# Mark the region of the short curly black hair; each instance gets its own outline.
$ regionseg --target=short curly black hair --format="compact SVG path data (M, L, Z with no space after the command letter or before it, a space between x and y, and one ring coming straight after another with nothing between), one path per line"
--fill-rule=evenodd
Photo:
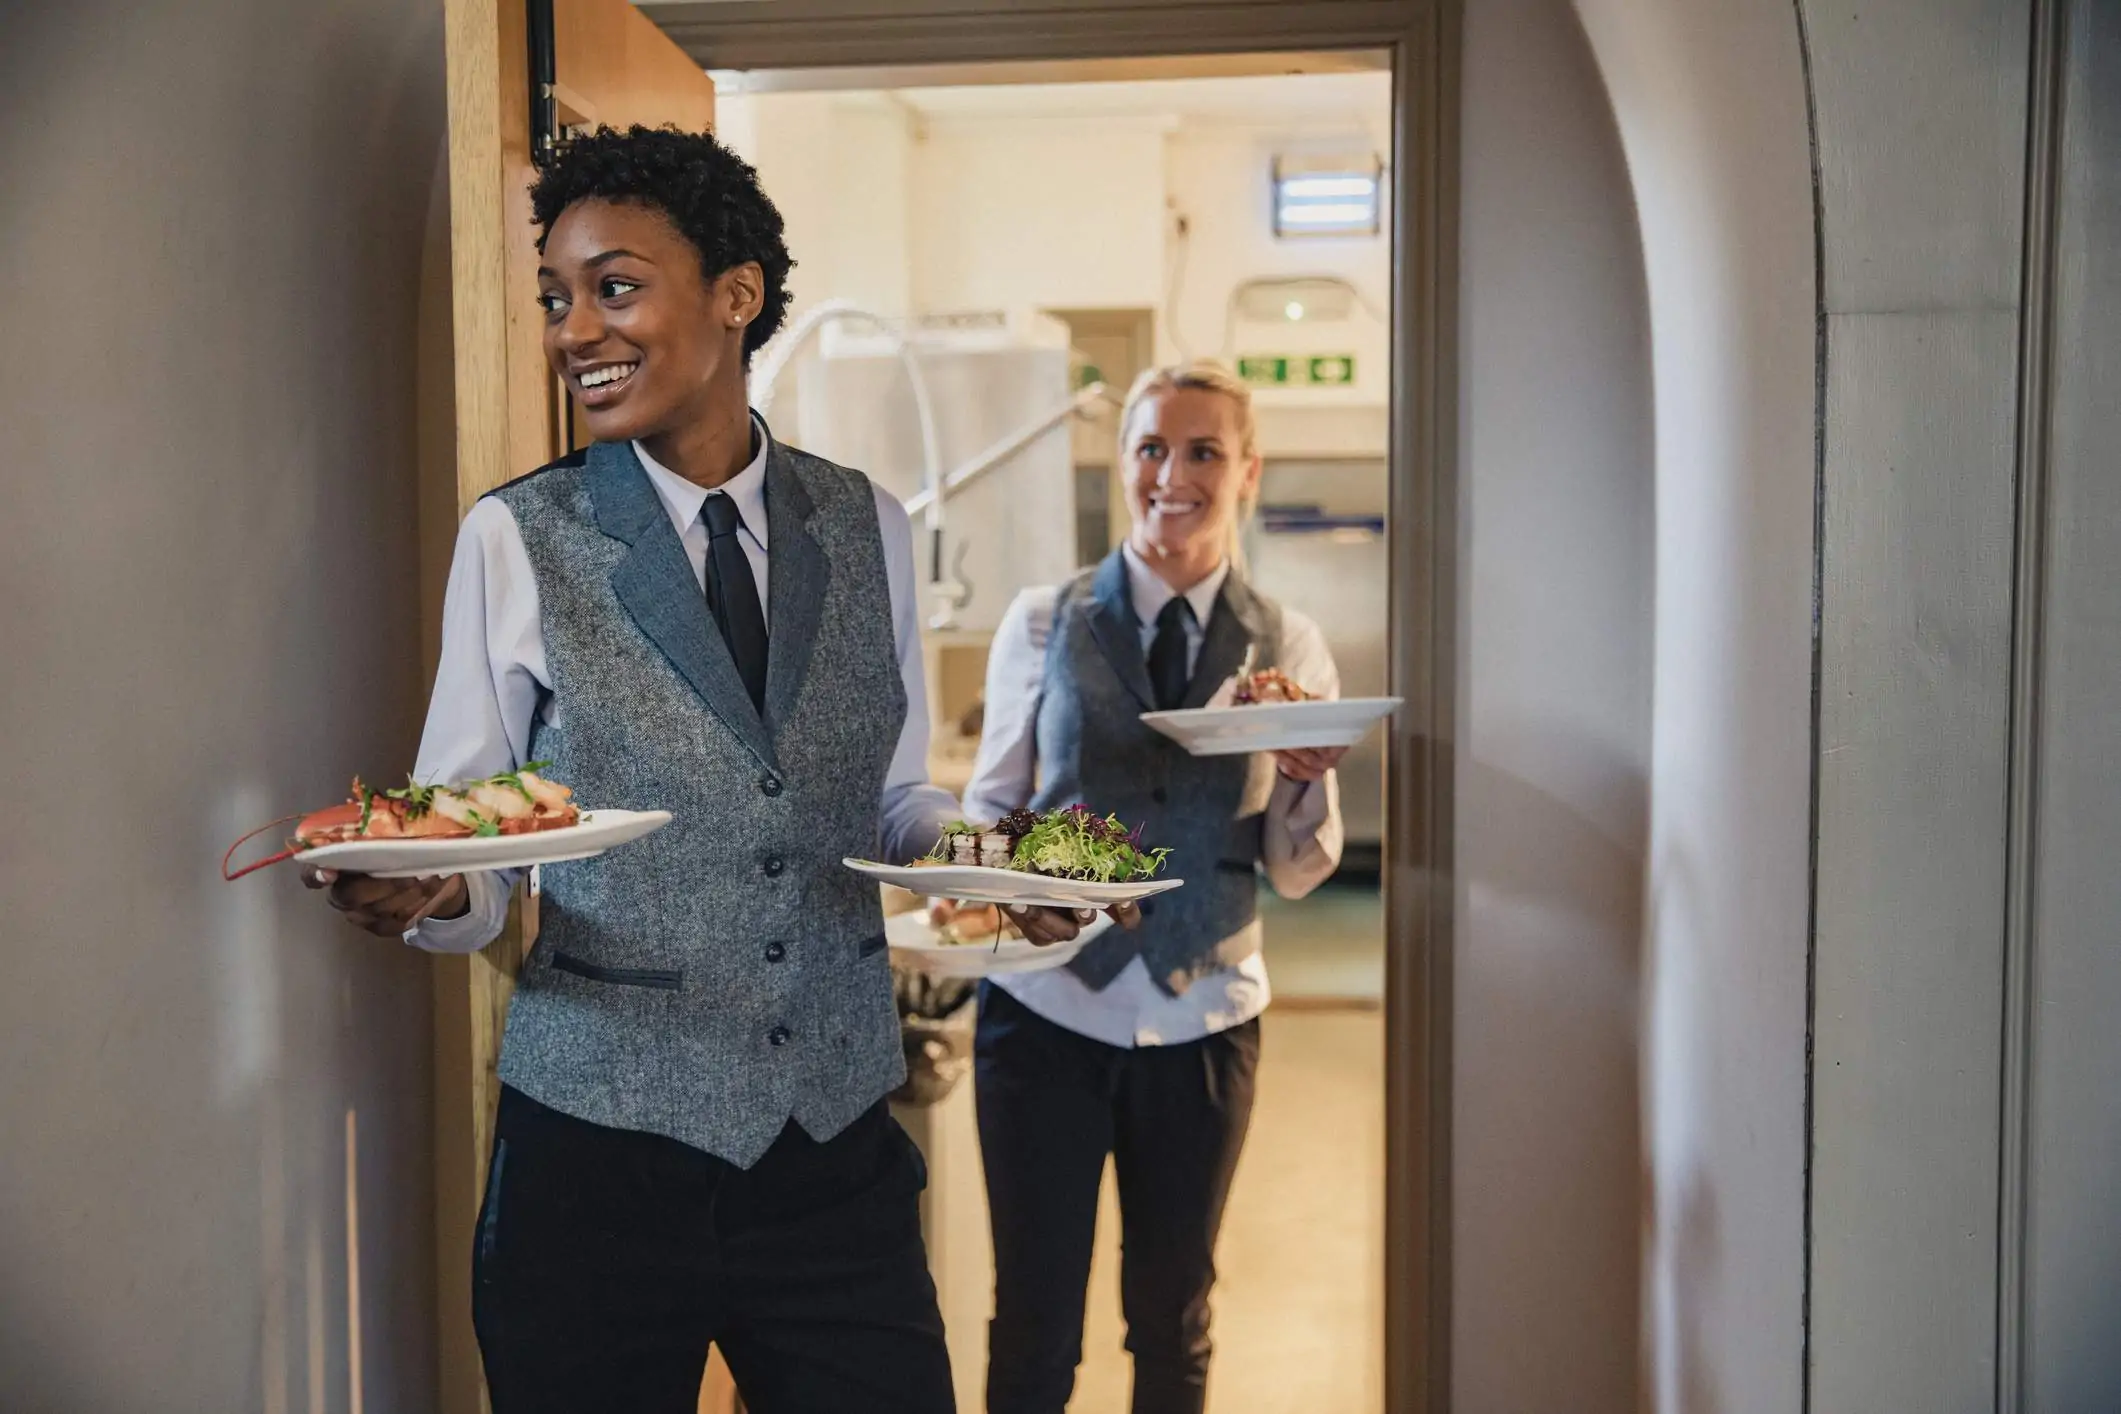
M756 261L765 276L761 313L744 329L745 362L781 328L789 303L787 278L795 263L786 249L782 216L760 186L756 170L709 134L636 125L623 132L604 127L574 140L540 173L530 192L540 251L556 219L571 205L586 198L635 203L660 210L698 251L704 276L710 280L737 265Z

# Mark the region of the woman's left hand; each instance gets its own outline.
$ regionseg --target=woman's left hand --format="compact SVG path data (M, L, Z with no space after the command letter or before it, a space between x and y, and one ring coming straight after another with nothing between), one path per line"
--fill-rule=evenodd
M1312 748L1284 750L1273 753L1279 774L1292 780L1307 783L1319 781L1335 768L1346 753L1346 747Z

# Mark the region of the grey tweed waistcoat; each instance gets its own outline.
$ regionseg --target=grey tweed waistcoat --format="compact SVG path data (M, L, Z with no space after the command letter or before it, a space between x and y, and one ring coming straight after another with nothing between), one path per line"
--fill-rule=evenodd
M548 1106L597 1124L662 1134L749 1168L793 1118L815 1139L829 1139L904 1078L878 892L839 861L877 851L881 790L906 713L873 489L863 476L775 444L768 455L769 662L763 718L752 704L663 506L629 445L602 443L495 492L514 514L534 572L556 713L533 729L531 752L588 807L671 810L666 828L596 859L543 866L538 940L519 977L504 1036L500 1078Z
M1133 931L1111 929L1070 960L1071 970L1095 990L1108 986L1137 954L1157 987L1175 997L1200 976L1235 964L1257 949L1256 938L1237 938L1255 918L1262 819L1275 780L1268 756L1194 757L1138 719L1156 706L1122 554L1118 551L1062 589L1056 607L1036 728L1036 747L1042 781L1033 803L1039 811L1081 804L1141 826L1144 843L1172 849L1166 870L1185 887L1145 902L1143 924ZM1278 664L1283 620L1277 605L1253 592L1233 568L1210 617L1184 706L1199 707L1242 665L1247 648L1254 647L1256 669Z

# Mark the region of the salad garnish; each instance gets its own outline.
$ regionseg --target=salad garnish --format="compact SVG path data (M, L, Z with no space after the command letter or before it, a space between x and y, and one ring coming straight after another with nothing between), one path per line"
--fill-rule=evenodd
M1162 868L1169 854L1168 848L1143 849L1139 829L1130 830L1115 816L1099 816L1081 804L1041 814L1019 809L984 830L957 822L947 828L928 862L981 865L1091 882L1129 882L1153 878Z

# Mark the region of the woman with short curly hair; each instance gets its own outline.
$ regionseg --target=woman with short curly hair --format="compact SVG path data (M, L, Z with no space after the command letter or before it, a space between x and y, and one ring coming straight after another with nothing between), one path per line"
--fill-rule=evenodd
M487 776L541 760L589 806L670 810L670 826L596 859L543 866L539 937L518 978L500 1057L502 1093L475 1250L474 1317L497 1414L690 1414L711 1342L723 1349L749 1408L760 1414L947 1414L953 1407L949 1365L919 1222L923 1161L884 1104L904 1073L877 889L839 864L847 854L918 858L958 807L926 781L927 723L910 523L901 504L860 475L779 444L747 405L744 365L784 318L790 264L779 215L745 163L707 135L638 129L577 140L535 184L545 349L595 442L481 500L464 522L447 591L443 651L416 774L425 782ZM400 882L312 872L337 907L371 931L446 953L480 948L500 930L514 879L500 873Z

